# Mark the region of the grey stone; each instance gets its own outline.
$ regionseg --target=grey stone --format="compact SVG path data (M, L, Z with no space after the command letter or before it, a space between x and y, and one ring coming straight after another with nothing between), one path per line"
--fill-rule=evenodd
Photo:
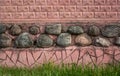
M12 45L12 40L8 35L4 34L0 34L0 47L3 48L8 47Z
M92 42L92 41L91 37L86 34L80 34L82 35L78 35L75 40L75 43L78 45L83 46L87 46L91 44Z
M99 45L105 47L107 47L111 45L111 42L107 39L100 37L99 37L95 39L95 45Z
M40 31L38 26L32 26L29 28L29 32L34 35L37 35Z
M0 34L5 33L7 29L7 26L3 25L5 24L0 24Z
M74 34L80 34L84 33L84 31L82 27L78 26L69 26L68 31L69 33Z
M25 33L27 32L20 34L15 41L15 43L16 47L21 48L28 48L32 46L33 44L33 42L29 34L30 33Z
M115 38L115 44L120 46L120 37L116 37L118 38Z
M120 33L120 26L114 25L108 25L103 28L102 29L102 35L106 37L115 37L119 35Z
M11 35L19 35L22 31L21 27L18 25L12 25L12 27L11 27L9 32L10 32Z
M57 40L57 44L60 46L65 47L70 45L72 41L71 34L67 33L62 33L58 36Z
M54 25L49 25L45 27L45 29L46 33L56 35L60 34L62 30L62 28L61 24L52 24Z
M88 34L92 36L98 36L100 33L100 29L96 26L90 26L88 30Z
M52 37L51 39L48 35L42 34L44 35L40 35L37 40L36 43L37 41L37 46L40 47L47 48L52 46L53 44L53 42Z

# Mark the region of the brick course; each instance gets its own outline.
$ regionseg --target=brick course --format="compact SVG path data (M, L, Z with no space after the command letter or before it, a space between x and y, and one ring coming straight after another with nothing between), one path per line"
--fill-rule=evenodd
M47 22L51 21L53 22L58 21L56 22L65 21L99 21L119 21L120 19L120 0L0 0L0 22L33 22L37 22L42 21Z

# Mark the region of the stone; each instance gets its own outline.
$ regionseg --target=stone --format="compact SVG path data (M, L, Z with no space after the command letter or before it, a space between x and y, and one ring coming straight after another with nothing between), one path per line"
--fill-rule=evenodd
M69 33L74 34L80 34L84 33L84 31L82 27L78 26L69 26L68 31Z
M30 33L25 32L25 33L20 34L15 41L15 46L19 48L28 48L32 46L33 45L33 41L29 34Z
M120 26L114 25L108 25L102 28L102 35L106 37L115 37L119 35L120 33Z
M55 35L59 35L61 33L62 29L62 28L61 24L52 24L54 25L49 25L45 27L45 29L46 33Z
M72 41L71 34L67 33L62 33L58 36L57 41L57 45L64 47L69 46L70 45Z
M9 32L10 32L11 35L19 35L22 31L21 27L18 25L12 25L12 27L11 27Z
M0 46L1 48L10 47L12 44L12 40L8 35L4 34L0 34Z
M111 42L107 39L100 37L99 37L95 39L95 45L99 45L103 47L107 47L111 45Z
M40 31L38 26L31 26L29 29L30 34L35 35L37 35Z
M0 24L0 34L5 33L7 29L7 26L3 25L5 24Z
M91 37L86 34L80 34L82 35L78 35L75 39L75 43L78 45L83 46L87 46L91 44L92 42L92 41Z
M96 26L90 26L88 30L88 34L92 36L98 36L100 33L100 29Z
M37 46L39 47L46 48L50 47L54 44L53 43L52 37L51 39L48 35L42 34L44 35L40 35L37 40L36 43L37 41Z
M115 40L115 44L119 46L120 46L120 37L116 37Z

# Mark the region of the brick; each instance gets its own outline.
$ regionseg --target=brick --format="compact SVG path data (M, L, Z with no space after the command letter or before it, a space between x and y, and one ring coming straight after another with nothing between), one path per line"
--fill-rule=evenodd
M101 6L100 8L101 12L107 12L111 11L111 6Z
M94 3L96 5L105 5L106 4L106 0L95 0Z
M47 4L50 5L58 5L59 3L59 1L57 0L47 0Z
M0 19L11 19L12 17L11 13L0 13Z
M16 6L20 5L23 5L23 0L12 0L11 5L18 5Z
M60 18L63 19L67 18L71 18L71 12L60 12Z
M32 12L40 12L41 10L41 6L30 6L29 11Z
M70 5L82 5L83 4L82 0L70 0Z
M52 12L53 10L53 6L41 6L41 12Z
M82 12L71 12L71 14L72 18L76 18L74 19L78 18L82 18Z
M88 6L77 6L76 9L77 12L88 12Z
M35 17L35 13L33 12L24 12L23 14L23 18L26 19L34 19Z
M53 11L56 12L64 12L65 10L64 6L53 6Z
M106 12L95 12L95 18L100 18L98 19L105 18L106 18Z
M83 18L94 18L94 13L92 12L83 12L82 15Z
M117 17L119 20L120 16L120 12L117 12Z
M11 5L11 0L0 0L0 6L3 5L1 6Z
M120 6L111 6L111 11L114 12L120 12Z
M120 4L120 0L117 1L118 5Z
M17 6L6 6L5 8L5 12L17 12Z
M100 10L100 6L89 6L88 9L89 12L99 12Z
M68 12L75 12L76 10L76 6L65 6L65 11Z
M28 12L29 10L29 6L18 6L18 12Z
M21 13L17 12L16 13L12 13L12 18L15 19L22 19L23 17L23 13L19 12Z
M0 6L0 12L5 12L5 7L4 6Z
M43 18L41 19L46 19L47 17L47 12L35 12L35 18L38 19Z
M47 5L47 1L45 0L36 0L35 4L40 5Z
M47 17L50 19L58 19L59 17L59 12L48 12Z
M108 5L116 5L117 4L117 0L107 0L106 3Z
M59 4L62 5L70 5L70 0L59 0Z
M35 5L35 0L23 0L23 4L26 5Z
M107 18L117 18L117 12L107 12L106 15Z
M94 0L83 0L83 5L94 5Z

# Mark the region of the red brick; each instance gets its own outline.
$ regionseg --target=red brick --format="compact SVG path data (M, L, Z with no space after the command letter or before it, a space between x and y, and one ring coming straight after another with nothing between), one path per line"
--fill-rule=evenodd
M111 11L114 12L120 12L120 6L111 6Z
M12 17L11 13L0 13L0 19L11 19Z
M37 19L42 19L40 18L45 19L47 18L47 12L36 12L35 15L36 20Z
M102 18L106 18L106 12L95 12L95 18L100 18L98 19Z
M82 5L82 3L83 5L82 0L70 0L70 5Z
M12 0L11 4L14 5L23 5L23 0Z
M47 5L47 1L45 0L36 0L35 4L40 5Z
M28 12L29 10L29 6L18 6L18 12Z
M89 12L99 12L100 10L100 6L89 6L88 9Z
M94 0L83 0L83 5L94 5Z
M5 12L5 7L4 6L0 6L0 12Z
M58 5L59 4L59 0L47 0L47 4L50 5Z
M76 9L77 12L88 12L88 6L77 6Z
M120 12L117 12L117 17L120 18Z
M109 18L117 18L117 12L107 12L106 17Z
M26 19L34 19L35 17L35 13L33 12L24 12L23 14L23 18Z
M59 4L62 5L70 5L70 0L59 0Z
M101 12L107 12L111 11L111 6L101 6L100 8Z
M50 19L58 19L59 17L59 12L48 12L47 16L48 15L47 17Z
M72 18L76 18L74 19L78 18L82 18L82 12L71 12L71 14Z
M117 4L117 0L107 0L106 4L111 5L116 5Z
M5 9L6 12L17 12L17 6L6 6Z
M65 11L68 12L75 12L76 10L76 6L65 6Z
M52 12L53 10L53 6L41 6L41 12Z
M96 5L105 5L106 4L106 0L95 0L94 3Z
M25 5L35 5L35 0L24 0L23 3Z
M23 17L23 13L15 12L17 13L12 13L12 18L15 19L22 19Z
M53 11L56 12L64 12L65 10L64 6L53 6Z
M0 0L0 6L3 5L3 6L7 5L11 5L11 0Z
M92 12L83 12L82 15L83 18L94 18L94 13Z
M29 11L32 12L40 12L41 10L41 6L30 6L30 7Z
M60 12L60 18L64 19L67 18L71 18L71 12Z

